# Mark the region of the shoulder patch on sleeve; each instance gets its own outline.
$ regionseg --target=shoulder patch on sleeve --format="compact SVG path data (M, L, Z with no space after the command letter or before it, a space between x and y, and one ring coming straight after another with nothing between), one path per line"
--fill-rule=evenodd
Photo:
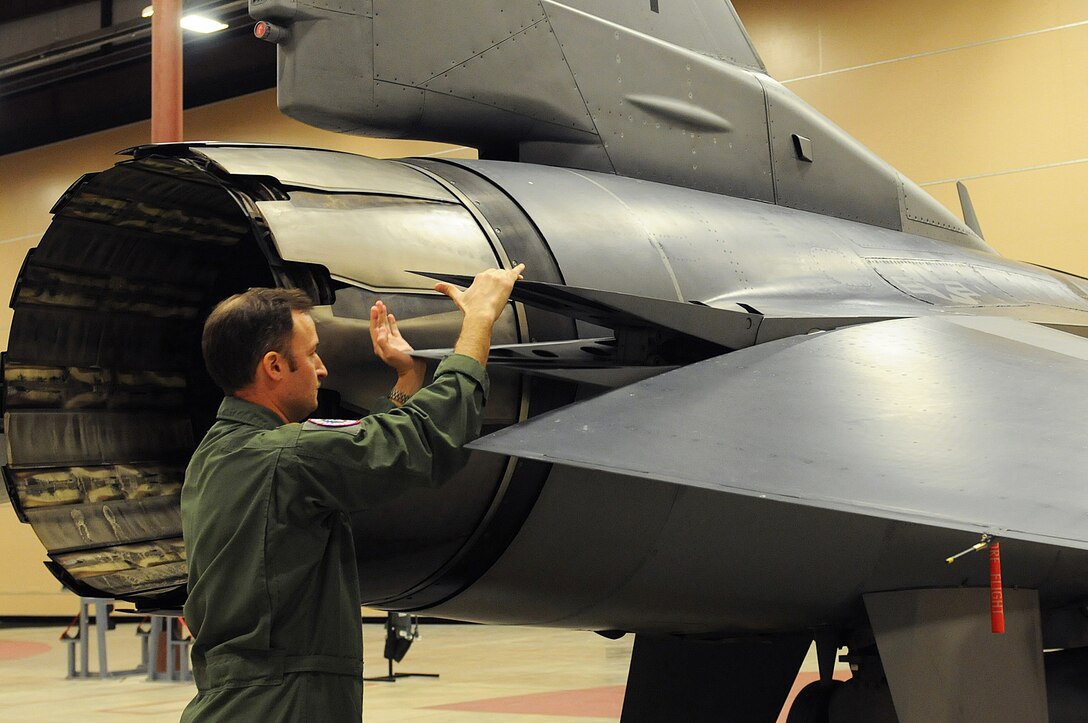
M353 420L347 419L309 419L303 425L303 431L328 430L343 431L353 433L355 428L361 424L361 420L357 419Z

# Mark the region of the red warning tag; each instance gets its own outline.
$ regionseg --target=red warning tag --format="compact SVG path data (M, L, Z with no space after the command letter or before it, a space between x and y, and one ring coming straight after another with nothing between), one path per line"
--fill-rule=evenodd
M1005 619L1003 599L1000 547L999 542L994 542L989 546L990 558L991 619L992 633L999 634L1005 632Z

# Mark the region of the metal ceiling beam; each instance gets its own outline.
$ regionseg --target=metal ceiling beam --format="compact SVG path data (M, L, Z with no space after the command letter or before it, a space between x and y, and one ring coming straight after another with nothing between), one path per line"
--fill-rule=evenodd
M32 88L34 84L26 82L31 74L42 69L90 57L110 45L119 48L138 43L145 46L150 53L151 19L141 18L103 28L97 31L73 37L0 61L0 97ZM214 12L214 17L228 23L233 22L248 21L248 0L233 0L229 2L210 3L195 9L196 12ZM103 5L103 19L107 15ZM72 67L74 71L79 72L79 67ZM45 82L53 82L51 77Z
M5 0L0 6L0 23L13 21L36 15L41 15L85 3L87 0Z
M26 54L0 64L0 156L130 123L150 118L150 20L141 18L35 53ZM204 4L201 9L231 26L228 30L203 37L186 32L184 65L185 107L195 107L276 86L276 46L254 38L245 0Z

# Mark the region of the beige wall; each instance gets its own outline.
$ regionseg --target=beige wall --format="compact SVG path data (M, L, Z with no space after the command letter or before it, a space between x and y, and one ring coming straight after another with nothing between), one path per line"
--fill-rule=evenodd
M1007 256L1088 275L1088 249L1082 241L1086 203L1078 195L1088 184L1088 138L1083 119L1088 118L1088 0L888 0L735 0L735 5L772 74L958 213L954 179L967 179L987 239ZM0 348L6 348L11 313L6 304L22 259L48 226L50 207L78 176L113 165L117 150L145 142L150 137L146 122L0 158ZM431 144L361 139L311 129L277 114L273 90L189 111L185 118L187 138L286 143L334 148L383 157L447 153L464 156L474 152ZM16 523L9 509L0 509L0 546L4 561L0 577L0 615L74 613L73 597L64 593L39 564L44 552L28 526Z
M1088 186L1088 81L1088 0L923 0L879 2L864 0L735 0L734 4L772 75L923 187L956 213L960 212L955 180L966 181L987 240L1005 256L1088 275L1088 246L1083 241L1087 206L1078 193Z
M140 123L6 156L0 156L0 298L0 349L6 349L12 314L8 302L23 258L31 247L35 246L50 222L49 209L75 180L85 173L107 169L119 160L116 151L149 141L149 123ZM185 116L185 137L191 139L278 143L324 147L382 157L417 155L449 155L475 158L475 150L430 143L357 138L317 130L283 117L276 108L274 91L267 91L188 111ZM41 565L45 552L29 525L19 524L9 506L0 506L0 615L76 615L79 603Z

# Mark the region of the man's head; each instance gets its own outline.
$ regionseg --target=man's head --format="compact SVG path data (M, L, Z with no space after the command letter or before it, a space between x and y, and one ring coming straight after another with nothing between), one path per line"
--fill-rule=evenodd
M317 387L327 373L317 353L318 336L309 312L313 304L307 295L296 289L278 289L256 288L226 299L213 310L204 326L202 348L206 365L214 381L228 394L245 398L272 409L289 421L301 421L317 407Z

